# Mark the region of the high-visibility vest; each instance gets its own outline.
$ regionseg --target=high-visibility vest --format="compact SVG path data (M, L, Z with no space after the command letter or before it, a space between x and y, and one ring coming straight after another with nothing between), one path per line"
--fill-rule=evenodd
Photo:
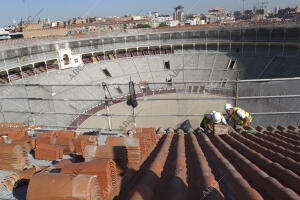
M234 107L233 110L233 118L236 123L236 124L241 125L244 123L244 120L239 117L237 113L238 110L241 110L245 112L247 119L248 117L251 123L252 121L252 115L251 117L250 113L243 109L238 107Z
M205 128L208 128L208 123L212 128L214 124L215 123L213 119L210 119L209 120L208 115L207 113L204 117L204 121L205 119L204 124ZM222 113L221 112L221 117L223 120L224 117ZM213 113L218 112L214 110L210 113Z

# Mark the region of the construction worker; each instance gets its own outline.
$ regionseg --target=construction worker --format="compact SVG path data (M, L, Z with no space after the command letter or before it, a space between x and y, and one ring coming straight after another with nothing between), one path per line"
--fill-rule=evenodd
M204 129L205 131L209 133L213 132L214 124L220 124L227 125L227 123L222 113L215 111L210 112L212 113L206 114L205 114L203 119L200 125L200 127Z
M238 107L234 107L230 104L225 104L224 108L227 113L231 118L233 121L235 126L238 125L245 127L246 126L250 126L251 122L252 122L252 118L249 112L243 109Z

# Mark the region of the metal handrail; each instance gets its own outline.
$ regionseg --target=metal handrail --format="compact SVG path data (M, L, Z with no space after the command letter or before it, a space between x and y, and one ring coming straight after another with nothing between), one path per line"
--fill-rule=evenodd
M204 116L205 114L206 113L200 114L134 114L136 115L128 114L105 114L107 113L100 114L78 113L74 113L54 112L41 112L21 111L15 111L3 110L0 112L5 113L15 113L26 114L45 115L60 115L79 116L89 116L108 117L154 117L177 117L200 116ZM251 113L251 115L268 115L295 114L300 114L300 111L294 111L292 112L265 112L255 113Z
M21 83L17 83L15 84L0 84L0 87L9 87L13 86L22 87L26 86L29 87L78 87L82 86L83 87L87 87L91 86L96 87L101 86L102 83L94 84L35 84ZM226 83L234 83L238 82L239 83L258 82L262 82L281 81L300 80L300 77L294 77L292 78L282 78L262 79L256 79L236 80L227 80ZM202 80L204 81L194 81L176 82L172 82L172 85L192 84L211 83L220 83L225 82L221 80L219 81L208 81ZM167 85L171 83L163 82L147 82L148 85ZM107 83L107 87L108 86L128 85L128 83ZM141 83L137 83L134 85L144 85L144 83L140 84Z
M140 97L136 99L139 101L191 101L196 100L194 101L203 100L233 100L237 98L239 100L259 99L263 99L284 98L296 98L300 97L300 95L274 95L272 96L255 96L235 97L207 97L187 98L179 98L181 97L173 98L154 98ZM93 101L97 102L116 101L125 101L128 99L126 98L117 98L97 99L53 99L49 98L29 97L0 97L0 100L21 100L42 101L80 101L89 102Z

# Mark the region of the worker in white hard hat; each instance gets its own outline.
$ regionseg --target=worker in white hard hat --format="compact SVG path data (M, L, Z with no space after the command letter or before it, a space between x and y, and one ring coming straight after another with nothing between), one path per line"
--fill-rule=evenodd
M227 124L226 120L221 112L213 111L208 114L205 114L203 119L200 125L200 127L204 129L205 131L209 133L213 132L213 128L214 124L220 124L227 125Z
M244 109L238 107L234 107L230 104L226 104L225 103L224 108L227 113L233 120L235 125L239 125L244 127L246 126L250 126L252 121L252 117L248 111Z

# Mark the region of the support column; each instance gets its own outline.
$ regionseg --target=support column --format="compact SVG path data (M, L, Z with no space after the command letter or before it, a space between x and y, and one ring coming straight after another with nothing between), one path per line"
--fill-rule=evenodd
M36 124L35 121L34 115L32 109L29 98L27 87L28 86L24 85L24 89L26 94L28 107L29 113L30 111L30 116L32 120L34 126ZM28 116L27 121L28 119L28 125L31 121L29 117Z
M229 31L230 35L229 47L230 49L229 50L231 54L232 52L232 38L231 40L232 36L232 31L231 30Z
M282 44L282 56L284 56L285 48L286 34L286 28L284 28L284 32Z
M268 49L268 56L270 56L270 53L271 49L270 51L271 45L270 47L271 39L272 30L270 30L269 35Z
M114 46L114 52L116 56L116 51L115 38L113 38L113 46L114 44L113 48Z
M196 44L195 39L195 32L191 32L193 33L193 49L195 55L196 53L196 51L195 42Z
M181 33L182 39L182 44L181 42L182 46L182 54L183 56L184 49L183 48L184 44L184 40L183 35L185 34Z
M207 48L208 46L208 37L207 39L208 35L207 37L208 33L209 32L205 31L206 43L205 41L206 45L206 55L208 52Z
M239 73L237 70L236 84L235 99L235 107L239 106L238 105L238 100L239 94L238 96L239 89L238 91L239 83L238 85L239 81Z
M104 46L104 39L102 39L102 47L103 55L105 51ZM105 57L104 58L105 60Z
M220 44L220 40L219 33L220 35L220 30L217 30L218 36L217 49L218 54L220 52L219 49Z
M255 32L256 32L255 41L255 50L254 48L255 52L254 50L255 57L257 54L257 46L258 34L258 30L256 27Z
M47 61L44 61L47 74L48 74L48 70Z
M157 35L159 36L159 46L161 46L161 41L160 37L161 39L161 34Z
M300 41L300 34L299 34L298 43L297 53L297 57L299 57L300 55L300 43L299 45ZM299 33L300 33L300 29L299 28L298 33Z
M8 79L10 84L12 84L8 70L6 69Z
M243 31L240 27L240 34L241 38L242 42L241 40L242 44L242 52L241 53L243 57L244 55L244 29Z
M24 79L23 72L21 67L19 67L21 74L23 84L24 82L25 84Z
M34 75L36 78L36 72L34 64L31 64L33 69ZM59 69L60 71L60 68Z

